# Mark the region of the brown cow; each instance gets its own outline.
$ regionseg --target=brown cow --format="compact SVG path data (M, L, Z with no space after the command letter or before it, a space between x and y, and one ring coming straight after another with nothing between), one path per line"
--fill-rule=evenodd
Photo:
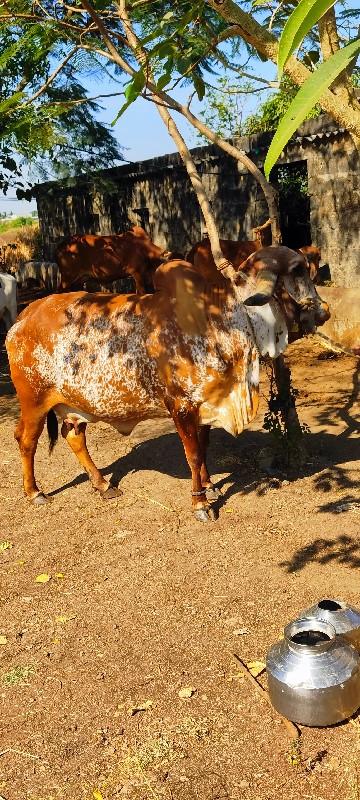
M343 348L350 354L360 357L360 287L348 288L333 286L328 287L322 286L321 291L322 296L329 305L331 309L331 319L325 323L324 329L320 332L320 342L329 349L338 352ZM322 335L327 338L321 339Z
M152 283L154 270L165 260L164 250L152 243L144 230L140 227L136 226L122 234L108 236L96 235L76 235L63 241L58 247L56 253L56 259L61 276L60 290L65 291L76 284L83 283L86 279L96 281L100 283L111 283L127 275L134 279L137 293L143 296L146 292L146 283Z
M205 237L203 240L194 244L186 256L186 260L195 266L196 270L207 280L211 281L216 280L216 275L217 269L212 254L210 240ZM223 254L236 270L245 259L262 247L261 243L257 240L251 241L237 241L220 239L220 246Z
M210 241L207 237L201 241L194 244L186 256L186 260L193 264L200 273L206 278L210 280L214 279L215 275L216 266L212 255ZM235 269L239 269L240 265L253 253L263 247L259 238L252 241L244 241L226 240L220 239L220 244L222 252L226 259L232 263ZM320 250L314 246L305 246L295 251L302 253L306 256L310 271L310 275L314 283L318 283L319 268L321 256ZM254 229L255 232L260 229Z
M36 504L45 503L47 499L35 483L34 458L38 440L47 417L50 444L54 446L57 436L57 415L62 421L62 434L104 499L119 494L103 477L90 457L86 446L85 429L88 422L105 421L126 435L142 420L171 416L181 437L192 474L193 507L197 518L205 521L214 517L208 502L215 492L206 465L206 452L210 426L223 428L236 436L255 415L258 408L259 354L275 358L284 351L288 340L286 320L278 303L272 300L275 291L283 283L304 322L308 318L315 324L321 324L329 315L310 278L304 256L286 248L263 248L244 265L248 280L240 290L235 283L224 279L210 284L186 261L173 261L159 267L155 275L155 294L146 296L75 293L51 296L30 304L9 332L6 343L12 377L19 399L21 414L15 433L20 448L26 496Z
M306 256L308 263L310 271L310 276L315 284L319 284L320 280L319 274L321 255L320 249L316 247L311 245L302 247L297 251L302 253Z

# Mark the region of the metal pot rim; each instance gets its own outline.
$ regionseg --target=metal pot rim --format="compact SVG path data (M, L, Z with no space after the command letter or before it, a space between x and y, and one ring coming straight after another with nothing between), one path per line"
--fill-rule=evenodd
M296 652L306 652L310 655L317 655L327 650L334 642L336 638L336 632L335 628L331 623L321 619L309 618L300 618L289 623L284 630L284 637L289 647ZM300 632L318 631L325 634L328 638L311 644L294 641L294 636Z

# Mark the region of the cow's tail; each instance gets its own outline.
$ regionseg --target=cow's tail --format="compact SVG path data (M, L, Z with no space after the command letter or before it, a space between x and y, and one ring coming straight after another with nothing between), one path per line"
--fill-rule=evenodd
M58 421L55 412L51 409L47 415L47 429L49 440L49 452L51 453L54 447L58 440Z

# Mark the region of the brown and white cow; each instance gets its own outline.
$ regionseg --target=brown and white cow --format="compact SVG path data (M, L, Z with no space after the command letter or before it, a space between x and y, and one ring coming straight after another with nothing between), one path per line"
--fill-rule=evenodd
M61 242L56 251L56 260L61 275L60 290L65 291L79 283L89 280L104 284L111 283L126 276L132 277L135 282L137 294L144 295L146 291L146 284L152 284L154 270L166 259L164 250L154 244L141 227L135 226L131 229L119 235L76 235Z
M270 247L259 251L242 266L248 280L240 286L217 275L217 282L208 282L186 261L172 261L159 267L155 275L155 294L146 296L75 293L55 295L34 302L23 312L9 333L6 342L12 377L19 399L21 414L15 433L20 448L26 496L36 504L45 503L47 499L37 486L34 473L34 458L38 440L47 417L50 444L54 444L57 437L57 415L62 421L61 432L103 498L119 494L102 476L89 455L86 445L85 432L87 422L105 421L126 436L140 421L171 415L181 438L192 474L192 496L195 515L203 521L214 517L208 501L215 491L206 466L206 452L210 427L221 427L236 436L255 415L258 407L259 354L275 358L284 351L288 340L287 322L283 311L273 295L283 284L303 319L314 325L323 323L329 315L309 276L304 256L286 248Z

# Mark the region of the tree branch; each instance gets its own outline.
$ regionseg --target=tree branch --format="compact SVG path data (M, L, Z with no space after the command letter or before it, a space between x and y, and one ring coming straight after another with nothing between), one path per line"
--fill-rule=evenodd
M340 45L334 8L330 8L318 21L318 27L321 50L324 62L340 49ZM345 69L337 78L331 86L331 90L346 103L353 107L357 105L360 111L360 105L357 101L355 91L348 74Z
M170 135L173 139L182 159L195 192L203 214L207 228L214 260L218 269L223 271L227 278L234 281L236 274L232 265L225 259L221 250L218 231L209 200L201 178L197 171L195 163L185 142L166 107L157 103L156 107ZM140 65L147 68L151 86L150 90L155 100L158 93L153 83L153 77L147 62L147 54L135 34L127 12L125 0L121 0L115 3L119 11L124 26L127 39L132 50Z
M23 108L30 104L40 96L44 93L64 67L70 60L80 48L77 45L66 57L61 63L55 70L42 87L31 97L26 100L26 102L19 106Z

